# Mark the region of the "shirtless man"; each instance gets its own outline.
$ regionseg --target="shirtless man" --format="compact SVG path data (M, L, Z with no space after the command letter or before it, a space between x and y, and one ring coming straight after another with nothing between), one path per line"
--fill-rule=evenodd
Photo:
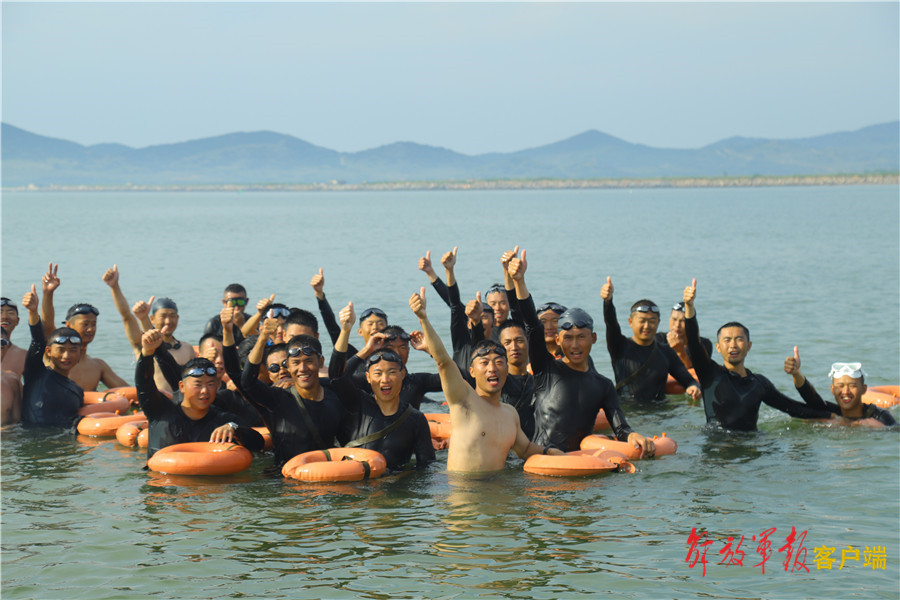
M9 338L19 322L18 307L9 299L4 297L0 299L0 326L5 330L8 335L7 339L10 343L5 349L3 354L2 365L3 371L10 371L17 374L20 379L24 369L26 350L11 343Z
M861 363L834 363L828 376L832 379L831 390L835 403L825 402L800 370L801 363L799 355L799 348L795 345L793 356L786 358L784 368L785 372L792 375L796 389L807 404L815 408L826 410L841 416L840 423L853 425L862 424L875 427L896 426L897 422L891 413L872 404L863 403L862 397L868 389L865 383L866 374L863 370Z
M420 292L412 295L409 302L410 308L419 319L424 336L424 343L437 365L453 423L453 437L448 456L447 470L458 472L491 472L503 469L510 450L522 458L541 453L562 454L558 450L542 447L532 443L521 429L518 415L514 408L499 399L508 373L506 353L502 346L490 340L479 342L475 347L469 372L476 382L474 391L465 380L429 321L426 313L425 290L424 286Z
M0 418L0 425L7 425L19 422L21 418L21 405L22 393L21 376L13 371L5 370L5 364L2 373L2 383L0 383ZM0 329L2 336L0 343L1 348L0 352L0 358L5 359L12 346L6 329Z
M96 391L101 382L108 388L128 386L128 382L116 374L108 364L101 359L92 357L87 354L88 345L92 342L95 336L99 311L90 304L78 303L69 308L65 320L65 326L76 330L82 339L83 349L80 360L67 375L85 391ZM58 266L51 263L42 279L43 302L41 308L41 314L45 336L48 337L55 328L55 312L53 304L54 291L59 287Z

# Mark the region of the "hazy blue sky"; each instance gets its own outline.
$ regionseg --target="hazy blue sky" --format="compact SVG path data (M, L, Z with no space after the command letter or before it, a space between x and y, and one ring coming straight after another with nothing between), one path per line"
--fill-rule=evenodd
M243 131L272 130L340 151L355 151L403 140L445 147L468 154L516 150L557 141L590 129L656 147L695 148L731 136L794 138L855 129L900 118L900 52L898 3L593 3L313 4L161 3L2 3L2 120L39 134L86 143L117 142L139 147Z

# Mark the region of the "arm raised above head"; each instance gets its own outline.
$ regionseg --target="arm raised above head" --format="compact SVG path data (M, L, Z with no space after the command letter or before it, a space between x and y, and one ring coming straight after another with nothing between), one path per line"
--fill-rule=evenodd
M425 308L425 288L423 287L420 292L412 295L409 301L410 308L419 319L424 338L425 349L435 360L441 380L443 390L449 405L463 405L468 403L468 397L472 392L472 388L468 385L428 319Z

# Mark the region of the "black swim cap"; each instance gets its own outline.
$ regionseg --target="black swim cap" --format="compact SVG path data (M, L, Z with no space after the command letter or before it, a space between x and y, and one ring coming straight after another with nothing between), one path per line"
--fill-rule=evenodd
M163 309L171 309L176 311L176 314L178 311L177 304L169 298L166 297L156 298L151 307L150 314L155 314L158 310Z
M99 310L90 304L84 303L76 304L69 308L65 320L67 321L74 317L74 316L92 314L98 317L99 313Z
M593 331L593 321L590 315L585 311L579 308L572 308L565 311L559 318L558 325L558 330L567 330L573 328L586 328Z

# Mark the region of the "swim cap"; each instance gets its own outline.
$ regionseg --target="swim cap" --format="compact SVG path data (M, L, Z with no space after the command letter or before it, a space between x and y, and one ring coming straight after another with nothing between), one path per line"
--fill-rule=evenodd
M485 303L482 304L483 312L494 314L494 310L489 304Z
M861 363L857 362L851 363L842 363L833 363L829 376L832 379L848 375L852 378L857 379L864 378L867 374L863 371Z
M579 308L570 308L561 315L558 322L558 329L563 330L567 330L573 328L587 328L593 331L593 321L590 315L585 311Z
M99 310L90 304L82 303L71 306L67 312L65 320L67 321L77 315L81 315L92 314L98 317L99 313Z
M152 304L150 314L155 314L158 310L163 309L171 309L176 311L177 314L178 310L175 302L169 298L165 297L161 297L156 299Z

